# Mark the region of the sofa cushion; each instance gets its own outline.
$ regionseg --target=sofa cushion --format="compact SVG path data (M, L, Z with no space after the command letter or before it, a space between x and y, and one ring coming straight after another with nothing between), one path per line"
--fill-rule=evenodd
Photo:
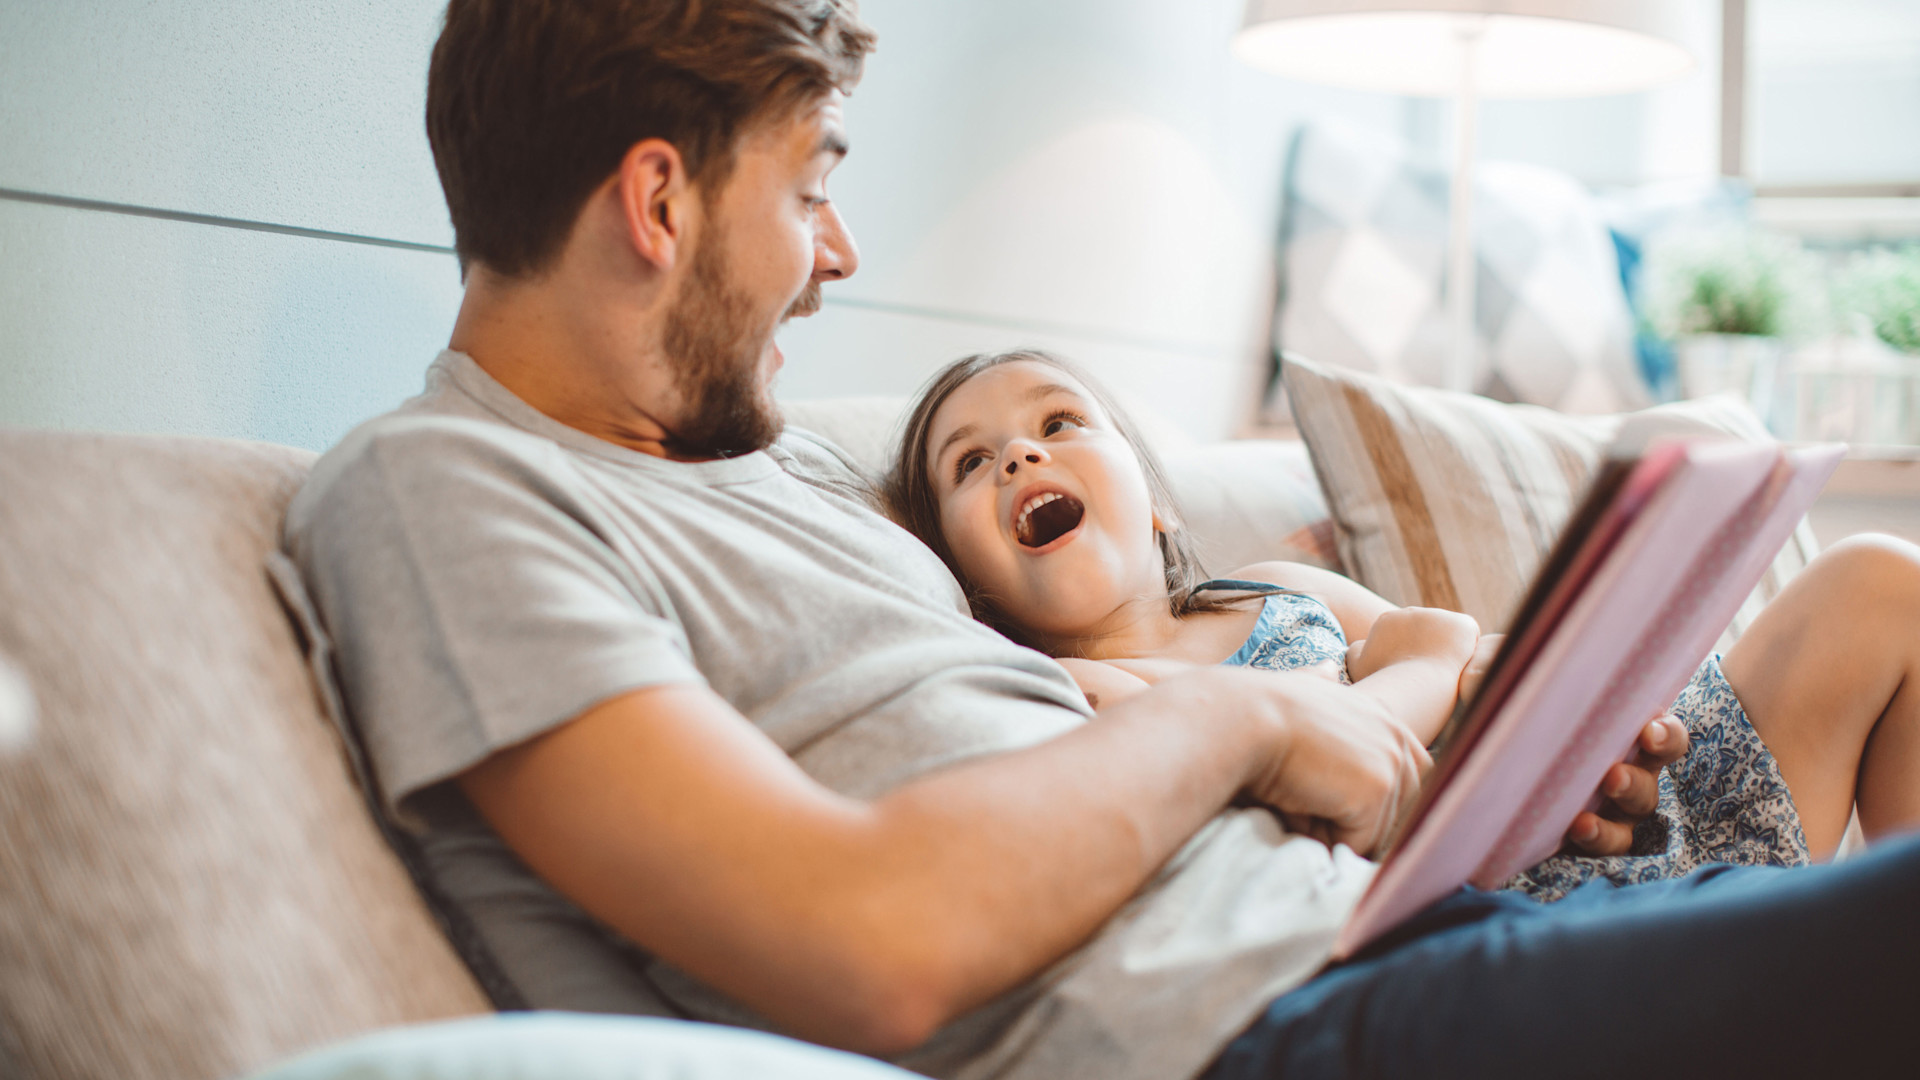
M1462 394L1395 385L1377 377L1289 357L1283 370L1289 398L1332 510L1343 562L1351 576L1395 604L1445 607L1472 615L1489 631L1505 627L1540 564L1545 560L1610 443L1638 445L1659 436L1770 437L1746 405L1730 397L1676 403L1623 415L1579 417ZM1803 521L1743 606L1721 643L1724 648L1818 550L1810 528Z
M621 1017L537 1011L390 1029L310 1054L248 1078L252 1080L920 1080L916 1075L869 1058L756 1031L710 1024L640 1017Z
M297 638L263 571L286 505L313 456L281 447L212 440L0 431L0 647L24 674L38 707L29 740L0 762L0 1033L15 1059L7 1076L194 1079L228 1076L369 1028L483 1012L489 1007L368 817L333 731L322 718Z

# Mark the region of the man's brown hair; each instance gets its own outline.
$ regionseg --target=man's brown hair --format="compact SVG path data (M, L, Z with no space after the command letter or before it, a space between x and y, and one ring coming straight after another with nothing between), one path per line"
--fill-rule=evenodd
M562 246L588 196L615 171L629 147L648 138L663 138L678 150L690 177L709 195L725 184L739 138L757 124L777 119L833 89L851 90L876 39L856 14L855 0L452 0L432 55L426 106L426 128L452 220L462 271L477 261L504 276L524 276L545 270Z

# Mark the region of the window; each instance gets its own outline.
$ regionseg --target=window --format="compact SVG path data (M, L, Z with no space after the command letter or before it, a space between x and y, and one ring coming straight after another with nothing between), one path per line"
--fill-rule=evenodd
M1760 196L1920 196L1920 3L1915 0L1723 0L1723 105L1721 123L1721 172L1751 178Z

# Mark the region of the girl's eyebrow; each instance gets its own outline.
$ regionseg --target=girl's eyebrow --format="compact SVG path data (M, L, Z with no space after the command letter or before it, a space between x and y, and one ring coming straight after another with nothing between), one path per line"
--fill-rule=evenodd
M1059 394L1064 394L1081 400L1082 395L1072 387L1058 383L1047 383L1038 385L1028 390L1024 396L1029 401L1035 401ZM936 461L941 459L952 445L973 435L977 429L975 424L967 424L956 429L946 437L931 457Z
M974 434L976 426L972 424L968 424L955 429L940 445L932 457L935 461L939 460L953 444Z
M1030 402L1058 394L1064 394L1079 399L1083 396L1075 389L1064 384L1054 383L1049 383L1036 386L1029 390L1025 396Z

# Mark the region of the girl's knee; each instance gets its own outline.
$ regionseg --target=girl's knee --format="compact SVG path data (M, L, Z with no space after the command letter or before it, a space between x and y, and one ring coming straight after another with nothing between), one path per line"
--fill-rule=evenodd
M1851 573L1868 577L1902 578L1906 575L1920 575L1920 545L1882 532L1858 532L1838 542L1816 557L1809 568L1826 563L1836 563Z
M1886 534L1866 533L1847 537L1823 551L1803 572L1828 600L1846 599L1854 604L1883 602L1914 609L1915 617L1920 617L1920 545Z

